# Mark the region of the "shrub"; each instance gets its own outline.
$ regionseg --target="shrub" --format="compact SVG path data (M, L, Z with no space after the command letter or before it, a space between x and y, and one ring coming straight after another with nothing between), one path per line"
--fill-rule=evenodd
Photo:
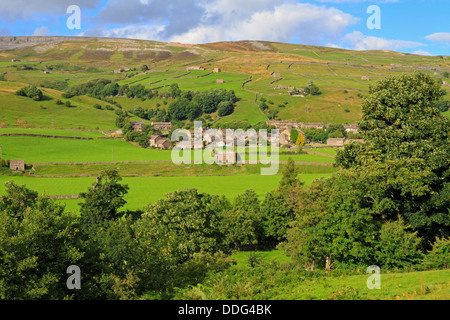
M428 252L424 259L423 263L426 268L432 269L436 269L449 268L450 266L450 238L436 238L436 242L433 245L432 250Z
M380 264L388 268L405 268L414 265L422 258L422 254L419 250L421 239L417 236L417 232L412 233L407 231L409 226L405 225L403 218L398 219L400 220L387 222L381 227L380 238L378 249L376 254Z
M223 101L219 103L218 108L218 114L221 118L222 117L232 114L234 111L234 104L230 101Z
M43 97L43 92L34 86L28 86L20 89L16 92L16 95L23 96L30 98L31 98L36 101L40 101Z

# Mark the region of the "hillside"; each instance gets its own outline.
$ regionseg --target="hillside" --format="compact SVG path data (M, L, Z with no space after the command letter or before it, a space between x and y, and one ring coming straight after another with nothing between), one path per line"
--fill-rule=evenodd
M304 122L351 123L357 122L361 115L361 101L367 95L369 85L384 77L419 71L426 73L441 81L446 81L444 72L450 71L450 60L446 57L417 56L389 51L354 51L330 48L258 41L244 41L191 45L126 39L52 37L2 37L0 41L0 102L1 109L0 127L52 127L107 130L114 129L115 111L104 108L111 103L84 96L65 99L61 95L67 88L96 79L104 79L131 86L140 84L147 88L163 91L176 82L182 90L202 91L212 88L223 88L234 91L240 100L234 113L224 118L212 115L214 121L248 120L252 124L267 120L273 116L283 120L295 120ZM124 109L167 107L170 101L159 97L145 100L114 97L114 101ZM13 93L27 84L35 85L43 91L44 99L39 101L17 96ZM304 88L311 81L321 89L322 95L303 97L289 94L289 88ZM73 108L66 108L55 104L56 99L71 101ZM266 99L269 109L263 112L258 108L262 97ZM187 66L200 66L206 70L186 71ZM102 106L104 110L93 109L94 104ZM147 65L149 70L141 71L142 65ZM221 72L213 73L213 68L220 68ZM450 91L450 86L444 86L445 90Z

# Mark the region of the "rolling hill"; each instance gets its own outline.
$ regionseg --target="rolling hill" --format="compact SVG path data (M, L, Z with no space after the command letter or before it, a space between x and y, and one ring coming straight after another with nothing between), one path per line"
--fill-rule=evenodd
M248 120L252 124L268 120L274 112L280 120L296 120L304 122L341 123L355 123L361 116L361 102L368 93L369 85L385 77L418 71L426 73L444 83L450 69L450 57L420 56L388 51L353 51L340 49L258 41L225 42L194 45L127 39L68 37L2 37L0 43L0 127L28 127L89 129L106 130L114 129L115 114L113 109L94 110L95 103L105 107L110 103L86 96L64 99L62 95L67 88L97 79L116 81L121 85L142 85L147 88L165 92L172 83L177 83L182 90L202 91L213 88L223 88L234 91L240 100L234 113L224 118L212 115L214 121ZM157 97L145 100L114 97L114 101L124 109L168 107L170 100ZM38 101L15 95L15 91L30 84L40 87L45 98ZM322 91L322 95L305 97L289 94L290 88L304 88L312 80ZM266 99L269 109L263 112L259 109L260 98ZM70 100L73 107L69 108L54 103L58 100ZM188 66L199 66L205 69L186 71ZM142 65L147 65L149 70L141 71ZM219 68L221 72L212 72L214 68ZM450 86L442 86L449 92Z

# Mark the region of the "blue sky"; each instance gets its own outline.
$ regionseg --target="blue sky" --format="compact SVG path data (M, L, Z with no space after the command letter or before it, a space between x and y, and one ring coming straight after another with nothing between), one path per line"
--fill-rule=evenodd
M162 41L166 42L199 43L240 40L264 40L336 47L358 50L392 50L401 52L428 55L450 55L450 0L232 0L60 0L56 1L40 0L0 0L0 36L29 36L33 35L122 37ZM77 5L81 11L81 29L71 30L67 28L66 22L70 15L66 9L71 5ZM371 15L366 12L370 5L376 5L380 10L380 29L369 29L366 24Z

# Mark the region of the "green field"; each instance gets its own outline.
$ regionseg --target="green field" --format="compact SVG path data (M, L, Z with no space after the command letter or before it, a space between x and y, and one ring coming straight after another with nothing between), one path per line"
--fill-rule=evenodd
M155 202L160 199L166 194L174 191L195 188L204 193L223 195L232 200L235 196L244 192L249 189L253 189L261 198L267 192L276 188L282 175L266 176L255 174L253 175L204 176L148 177L124 177L122 182L130 187L129 192L125 199L129 202L125 208L134 210L142 208L146 204ZM52 195L76 195L87 190L95 181L94 177L49 178L43 178L20 176L0 176L0 194L4 194L4 183L8 181L13 181L17 184L21 185L25 185L29 188L37 191L41 194ZM313 180L331 175L331 173L314 173L310 174L300 174L299 179L306 184L310 184ZM71 209L76 209L76 204L81 200L61 200Z
M334 273L325 274L321 271L309 272L289 266L291 259L285 255L284 250L274 250L272 251L240 252L233 253L232 257L237 263L221 273L209 277L199 286L184 290L184 294L177 297L183 299L192 299L219 300L224 299L261 300L448 300L450 296L450 270L438 270L414 272L385 272L381 269L380 288L371 290L367 287L368 276L363 269L349 275ZM252 255L257 257L255 269L250 267L249 259ZM271 265L271 261L278 263L278 267Z

